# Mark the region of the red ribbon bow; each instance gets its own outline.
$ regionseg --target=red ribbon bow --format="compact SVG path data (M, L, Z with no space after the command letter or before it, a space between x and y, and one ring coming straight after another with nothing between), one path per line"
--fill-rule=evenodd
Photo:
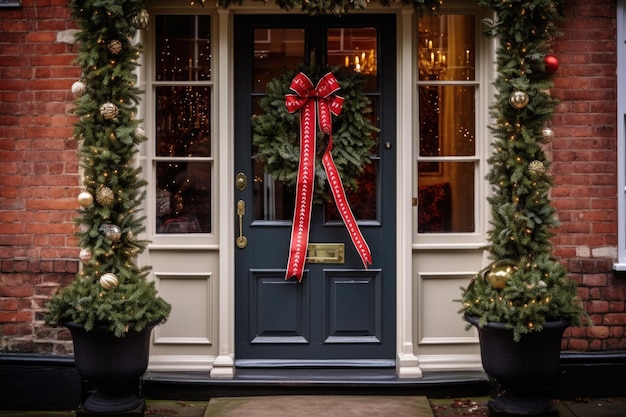
M289 258L287 266L286 280L294 276L301 282L307 253L315 174L316 130L316 116L319 116L319 128L329 136L327 147L322 157L322 163L325 169L335 203L350 235L351 239L361 258L365 268L372 264L370 249L361 233L348 202L342 182L331 154L332 146L332 131L331 114L338 116L342 109L344 98L333 94L341 88L331 71L321 78L315 87L310 79L304 73L299 73L292 81L290 87L296 94L286 94L286 106L289 113L300 110L300 160L299 164L294 215L291 237Z

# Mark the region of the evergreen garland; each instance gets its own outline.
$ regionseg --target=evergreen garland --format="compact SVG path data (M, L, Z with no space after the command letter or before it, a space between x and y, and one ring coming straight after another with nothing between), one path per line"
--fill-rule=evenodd
M489 6L496 12L497 20L488 25L487 34L498 39L497 58L496 99L491 111L496 123L491 129L496 139L493 145L494 151L489 159L490 171L487 177L494 193L488 199L491 206L491 227L488 233L488 249L493 265L478 273L467 289L463 289L463 313L480 317L480 326L490 322L505 323L513 332L515 341L519 341L522 334L541 330L545 321L566 320L572 325L580 325L585 314L577 295L576 284L568 278L566 268L551 256L552 229L558 225L556 214L549 200L549 192L553 184L547 172L550 165L543 146L550 141L552 134L547 125L551 118L556 103L547 90L553 85L551 72L546 69L545 60L558 33L554 22L562 17L562 0L480 0L481 4ZM496 288L487 278L495 271L502 273L503 268L508 268L507 282L502 288Z
M256 149L256 157L264 161L266 171L272 175L274 179L282 181L287 187L295 189L299 163L300 112L288 113L285 103L285 94L293 93L289 88L292 80L300 72L306 74L315 86L321 77L332 70L341 88L336 94L345 98L341 114L337 117L333 117L333 128L332 132L333 146L332 154L337 169L345 187L354 190L358 188L357 179L362 172L364 164L370 163L376 142L372 134L379 131L366 116L372 112L370 100L361 91L365 80L360 74L342 67L324 68L317 66L301 65L298 69L285 71L282 76L268 82L266 94L260 101L260 106L264 113L252 118L253 136L253 144ZM315 192L315 201L320 202L331 198L326 189L326 175L321 162L321 157L327 146L327 139L317 125L317 142Z
M366 0L275 0L275 3L282 9L288 10L298 9L311 15L331 14L338 15L343 15L351 11L365 9L370 1ZM437 11L443 0L401 0L401 5L412 5L420 13ZM218 5L225 8L234 3L241 5L244 0L218 0ZM388 8L394 0L380 0L380 4ZM204 0L200 0L201 6ZM268 0L263 1L268 4Z
M74 112L78 117L74 132L80 143L79 153L83 174L85 190L93 201L84 203L75 220L78 226L82 260L84 264L75 281L55 295L47 305L46 323L57 325L69 321L83 325L88 332L97 324L103 324L118 337L129 331L140 331L148 325L163 322L169 315L171 306L158 296L154 283L145 281L150 267L137 267L135 257L144 250L146 243L135 238L146 229L143 225L144 217L137 216L145 194L146 181L140 178L141 172L135 165L134 156L138 151L137 146L146 139L135 117L141 92L136 85L137 60L141 51L141 45L131 43L137 31L132 23L139 13L144 13L141 0L71 0L72 15L81 30L77 34L80 50L76 62L82 70L80 83L83 87L77 95Z

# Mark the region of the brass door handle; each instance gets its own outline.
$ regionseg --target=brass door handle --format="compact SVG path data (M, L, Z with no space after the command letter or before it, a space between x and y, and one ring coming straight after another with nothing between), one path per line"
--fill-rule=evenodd
M236 240L236 246L241 249L245 248L247 245L247 238L243 234L243 217L245 213L245 203L242 199L237 202L237 215L239 219L239 235Z

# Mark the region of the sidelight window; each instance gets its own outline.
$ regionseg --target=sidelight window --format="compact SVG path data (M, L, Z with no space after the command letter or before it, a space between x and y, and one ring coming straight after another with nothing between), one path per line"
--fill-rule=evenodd
M212 198L214 161L213 157L212 106L213 87L211 73L210 16L186 15L158 15L155 20L155 47L152 84L154 96L155 134L154 148L152 152L152 167L155 177L155 230L157 234L212 233Z
M426 14L419 19L417 61L416 65L419 71L417 87L418 107L418 133L416 141L417 169L417 207L418 211L417 232L421 234L432 233L471 233L477 230L475 205L480 158L479 152L481 148L477 147L477 100L478 87L476 63L476 16L469 14L453 14L431 15Z

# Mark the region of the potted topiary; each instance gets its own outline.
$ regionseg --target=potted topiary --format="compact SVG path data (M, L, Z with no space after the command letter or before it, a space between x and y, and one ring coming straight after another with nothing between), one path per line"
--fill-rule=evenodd
M75 136L78 140L84 190L77 196L80 207L77 220L81 250L79 256L82 266L74 282L53 296L47 306L46 323L68 327L72 334L76 366L80 375L96 387L97 391L83 403L85 412L102 413L117 413L137 409L141 412L143 402L136 395L139 378L147 368L151 329L168 318L171 306L158 295L154 282L146 281L150 268L136 265L136 256L143 251L147 242L136 239L144 231L143 218L138 213L143 202L145 185L134 159L138 144L146 139L136 116L141 91L137 88L135 71L141 46L132 42L138 28L146 28L148 16L140 0L76 0L69 3L80 30L77 34L80 50L76 61L82 69L80 79L71 87L75 98Z
M492 264L477 274L467 288L462 289L462 312L467 321L478 328L483 368L500 384L500 393L489 405L493 415L559 415L551 406L548 391L558 373L562 334L566 327L588 323L588 318L577 295L577 285L569 279L566 269L551 253L552 229L559 224L549 198L552 182L548 172L550 164L543 148L555 135L548 126L556 101L548 93L559 61L549 53L557 33L554 23L561 15L561 1L532 0L514 4L497 0L481 0L482 4L493 7L498 19L489 23L488 34L498 39L497 56L496 101L491 109L496 125L490 127L495 137L488 176L493 191L489 199L491 210L488 251Z

